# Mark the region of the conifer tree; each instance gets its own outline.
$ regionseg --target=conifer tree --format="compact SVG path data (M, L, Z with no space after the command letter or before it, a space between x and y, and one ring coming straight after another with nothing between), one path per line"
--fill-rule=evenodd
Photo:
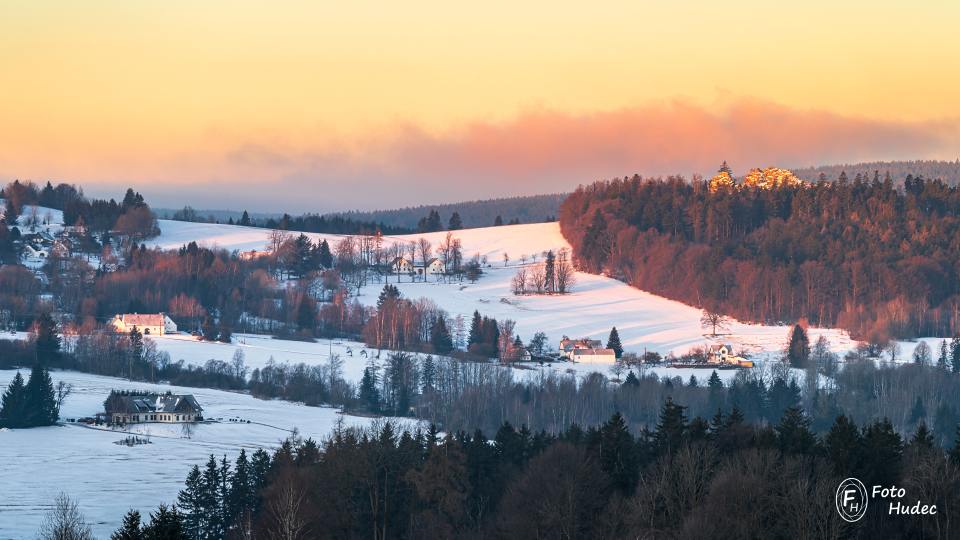
M627 386L638 387L641 383L633 371L630 371L624 380L623 385Z
M182 522L185 533L191 538L200 538L205 520L204 514L203 491L203 478L198 466L194 465L187 476L184 489L180 491L177 499L179 507L183 514Z
M37 318L35 327L36 335L35 341L37 360L47 365L51 362L57 360L61 346L61 342L55 322L49 313L43 313Z
M863 457L863 440L860 432L856 425L845 415L840 415L835 420L824 440L826 452L833 466L834 473L838 475L857 475L861 469Z
M667 453L671 453L680 447L686 434L687 426L687 421L684 410L687 408L673 403L672 398L668 397L662 406L655 434L655 439L657 447L661 452Z
M323 239L319 244L317 248L317 261L320 266L325 269L331 269L333 266L333 256L328 243L326 239Z
M634 440L630 433L625 420L620 413L616 412L600 429L600 462L602 470L606 473L614 489L627 497L633 493L639 478L640 465L637 452L634 447Z
M468 346L482 342L482 320L479 311L475 310L473 315L469 332L468 342Z
M916 425L919 423L924 423L927 415L923 402L920 395L917 395L913 406L911 410L909 421L911 425Z
M432 355L427 355L421 367L421 393L426 395L431 393L435 389L436 379L436 367Z
M793 406L786 409L776 429L780 450L785 453L804 454L811 454L815 451L817 444L816 437L810 429L811 422L800 407Z
M618 332L615 326L611 330L607 341L606 348L615 350L614 351L617 359L621 358L623 354L623 349Z
M437 316L431 330L431 344L435 352L442 355L448 355L453 349L453 341L443 316Z
M448 223L448 230L458 230L463 228L463 224L460 216L458 212L454 211L451 216Z
M234 471L230 479L230 485L227 505L227 518L226 523L231 527L253 510L253 503L252 482L250 467L245 450L241 449L240 453L235 462Z
M45 426L56 424L59 414L52 381L46 368L38 363L32 368L30 376L25 388L25 411L26 427Z
M251 222L250 223L250 218L248 212L244 210L240 219L239 224L239 225L244 226L250 226Z
M925 422L920 422L909 444L913 450L921 453L925 453L934 449L936 444L932 432L927 427Z
M141 540L144 538L141 526L141 516L138 510L130 509L124 517L121 526L118 530L111 534L111 540Z
M380 396L375 375L368 366L364 371L361 381L358 398L366 407L368 411L375 413L379 412L380 408Z
M211 454L202 473L200 497L202 512L204 518L201 528L201 537L208 539L223 538L221 483L221 475L215 457Z
M810 350L809 339L806 332L803 327L798 324L794 326L791 334L787 354L788 360L792 367L801 368L806 367L810 354Z
M960 373L960 335L954 337L951 343L951 368L953 373Z
M939 369L946 370L948 369L949 358L950 358L948 345L946 340L941 340L940 346L940 350L937 362L937 366Z
M0 427L15 428L25 427L27 416L27 400L25 382L20 372L18 371L4 393L0 402Z
M156 512L151 513L151 522L143 530L143 540L192 540L201 537L189 535L185 530L183 523L183 518L175 507L171 507L161 504Z

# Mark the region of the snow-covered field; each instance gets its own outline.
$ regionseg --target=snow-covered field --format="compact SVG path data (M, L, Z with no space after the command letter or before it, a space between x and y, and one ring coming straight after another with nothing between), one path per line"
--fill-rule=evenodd
M99 411L110 389L142 389L194 394L204 409L205 417L224 421L196 425L190 439L185 438L181 425L144 424L138 427L138 433L149 434L152 444L130 447L113 444L125 436L125 432L94 429L75 424L54 427L0 431L0 462L3 466L0 482L0 539L33 537L56 494L62 490L78 501L97 538L106 538L118 525L124 513L133 506L145 514L162 502L173 503L189 469L195 464L202 464L211 453L233 460L240 449L274 448L296 427L303 437L324 438L341 417L347 425L365 425L368 419L340 415L335 409L308 407L284 401L260 400L244 394L214 390L134 383L120 379L70 372L52 372L54 382L62 380L73 385L73 392L64 404L62 418L90 416ZM11 370L0 370L0 389L8 384L15 372ZM241 419L252 423L231 421Z
M432 278L425 282L410 283L410 278L404 277L398 285L405 296L412 298L426 297L453 315L470 316L475 310L498 319L513 319L520 336L527 341L537 331L545 331L554 347L562 336L606 339L611 327L617 326L625 350L681 353L710 342L699 322L701 313L699 309L636 289L611 278L578 272L572 294L552 296L514 296L510 291L510 281L516 272L518 261L525 257L528 263L535 254L542 261L542 252L570 247L562 235L557 222L459 230L453 234L462 241L465 256L479 255L488 261L484 276L475 284L441 283ZM269 230L228 225L192 223L160 220L162 234L149 243L165 249L174 249L190 241L231 250L263 250L267 243ZM783 350L791 327L743 324L735 321L724 336L714 341L730 342L738 350L760 357ZM838 353L856 346L844 331L833 329L811 329L811 341L825 335ZM388 241L412 241L422 236L438 246L446 232L388 237ZM374 305L382 285L374 283L361 290L360 302ZM326 238L335 243L337 235L310 234L312 239ZM503 253L510 257L510 262L504 266ZM396 282L396 276L390 276L390 282Z

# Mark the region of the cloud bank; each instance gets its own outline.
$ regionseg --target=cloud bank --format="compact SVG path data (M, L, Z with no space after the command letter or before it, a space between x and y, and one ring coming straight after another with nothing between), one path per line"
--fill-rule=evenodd
M120 178L135 185L144 182L143 192L163 206L223 207L295 212L355 208L379 208L501 196L565 191L594 180L637 173L647 176L675 174L711 173L726 159L738 174L751 167L772 165L794 167L841 162L927 158L956 159L960 130L958 121L900 122L857 118L821 111L794 109L764 101L740 100L714 109L681 101L588 114L576 114L547 110L532 110L503 123L477 121L438 135L411 125L402 125L369 140L311 143L310 138L288 142L249 140L215 153L189 153L125 171L105 171L105 177Z

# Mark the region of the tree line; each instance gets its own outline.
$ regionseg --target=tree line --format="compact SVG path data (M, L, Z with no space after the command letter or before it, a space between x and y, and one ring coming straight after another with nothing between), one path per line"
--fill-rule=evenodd
M410 429L386 421L365 429L338 427L321 443L292 436L270 455L260 449L250 461L242 451L234 464L210 456L205 466L191 469L174 508L163 506L155 513L170 522L168 539L252 538L439 538L751 537L762 531L765 538L953 537L960 517L960 447L941 450L922 428L904 439L884 420L860 426L843 415L836 417L825 436L816 436L801 408L788 408L774 425L748 422L736 408L704 418L691 415L685 406L668 399L658 406L655 424L635 435L624 416L616 412L603 422L585 427L575 424L553 433L503 423L490 436L479 430L449 432L441 437L435 427ZM870 485L904 487L908 499L938 506L933 516L890 516L879 503L858 523L843 522L835 507L836 486L851 475ZM130 511L113 539L157 538L143 532L138 511Z
M768 323L806 319L815 325L843 327L859 338L882 343L891 338L960 334L960 244L960 189L936 180L908 176L902 185L878 176L767 188L735 186L712 191L705 180L623 178L581 186L564 201L560 214L562 232L574 248L576 264L585 271L608 274L637 287L711 311L728 313L740 319Z

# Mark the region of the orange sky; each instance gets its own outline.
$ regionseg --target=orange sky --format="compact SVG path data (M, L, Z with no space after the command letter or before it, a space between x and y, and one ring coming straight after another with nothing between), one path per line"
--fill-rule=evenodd
M161 204L301 210L388 206L466 198L566 190L580 182L629 173L704 172L725 158L736 168L889 158L956 158L960 45L954 36L960 3L948 2L810 2L787 8L776 2L605 2L563 7L554 2L487 2L474 8L452 3L177 1L157 2L5 2L0 7L0 177L79 182L92 192L130 183ZM314 194L308 203L293 192ZM345 184L376 189L339 189ZM229 196L214 200L229 185Z

